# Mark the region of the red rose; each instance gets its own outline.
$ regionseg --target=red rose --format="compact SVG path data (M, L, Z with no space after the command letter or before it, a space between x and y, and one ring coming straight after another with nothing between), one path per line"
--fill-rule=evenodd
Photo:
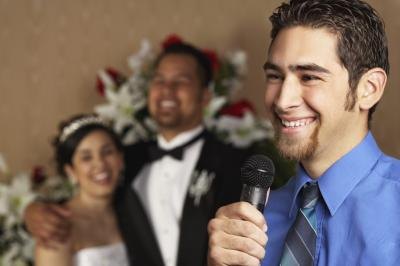
M223 108L220 112L221 115L225 115L237 117L243 117L246 111L251 111L249 112L255 113L255 110L252 104L248 101L244 99L236 102Z
M109 67L110 68L106 68L105 70L108 75L110 75L114 82L118 84L121 80L122 79L126 79L123 76L123 75L113 68Z
M181 37L179 35L175 34L171 34L167 36L162 43L162 48L165 49L174 44L179 44L183 43L183 41Z
M96 89L99 94L103 97L104 97L105 93L105 87L102 81L99 76L96 76Z
M109 68L111 67L107 68L106 67L105 71L112 79L114 83L118 86L119 86L125 82L126 80L126 78L119 72L113 68ZM103 82L98 75L96 78L96 88L98 92L101 96L104 96L105 90L105 86Z
M212 68L213 72L215 72L219 69L220 65L220 63L218 59L218 57L215 51L207 49L203 49L203 52L209 60Z
M31 179L34 185L39 185L45 181L46 177L44 170L45 169L41 166L35 166L32 171L31 175Z

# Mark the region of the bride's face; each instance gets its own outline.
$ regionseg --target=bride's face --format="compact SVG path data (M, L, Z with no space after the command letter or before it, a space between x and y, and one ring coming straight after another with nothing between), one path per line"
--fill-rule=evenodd
M95 197L110 197L113 193L120 177L120 174L123 167L123 156L116 146L112 139L106 131L102 130L94 130L82 139L75 151L72 158L72 164L66 166L66 171L68 175L76 180L80 188L79 193L86 196Z

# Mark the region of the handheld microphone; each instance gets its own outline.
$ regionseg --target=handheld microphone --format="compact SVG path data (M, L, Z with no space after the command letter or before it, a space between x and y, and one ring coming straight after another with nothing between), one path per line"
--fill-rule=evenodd
M257 208L261 212L263 213L264 207L266 202L268 190L271 185L272 184L275 172L275 168L273 163L271 159L266 156L258 154L250 157L245 161L241 168L241 177L243 184L240 200L248 202Z

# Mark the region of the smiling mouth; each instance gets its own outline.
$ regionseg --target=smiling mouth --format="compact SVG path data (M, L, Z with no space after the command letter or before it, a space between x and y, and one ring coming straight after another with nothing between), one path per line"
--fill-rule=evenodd
M286 128L296 128L306 126L313 122L315 120L313 119L308 118L306 119L302 119L289 121L287 120L281 119L281 124Z
M93 179L96 181L102 181L106 180L110 178L108 173L102 173L95 175Z
M160 107L163 108L173 108L177 106L177 103L175 101L169 100L164 100L160 102Z

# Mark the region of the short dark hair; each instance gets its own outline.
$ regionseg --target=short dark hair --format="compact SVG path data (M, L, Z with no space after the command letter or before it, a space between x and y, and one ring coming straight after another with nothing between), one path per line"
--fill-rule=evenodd
M67 176L64 170L65 165L72 165L72 158L78 146L83 139L91 132L99 130L103 131L108 134L116 147L118 151L123 152L123 146L119 137L113 130L112 128L103 124L99 123L93 123L82 126L75 130L64 139L61 138L62 135L65 128L70 125L74 122L88 117L97 117L94 115L81 115L76 115L65 121L62 121L59 125L59 134L54 138L53 143L54 148L56 165L58 173L63 176Z
M341 63L347 70L349 74L349 85L350 89L348 93L345 108L349 110L353 109L357 98L356 88L362 75L370 69L376 67L380 67L389 73L388 44L384 28L384 23L375 10L367 3L360 0L292 0L288 3L284 3L276 9L270 17L272 28L271 32L272 44L275 38L282 29L295 26L304 26L314 28L326 28L338 36L337 54ZM370 121L377 104L369 110L368 120Z
M154 69L156 69L163 58L168 55L178 54L182 55L186 55L191 57L196 60L197 65L197 69L199 77L202 87L208 87L213 77L212 68L211 63L207 56L201 51L195 47L190 44L186 43L175 43L166 47L157 57L154 65Z

